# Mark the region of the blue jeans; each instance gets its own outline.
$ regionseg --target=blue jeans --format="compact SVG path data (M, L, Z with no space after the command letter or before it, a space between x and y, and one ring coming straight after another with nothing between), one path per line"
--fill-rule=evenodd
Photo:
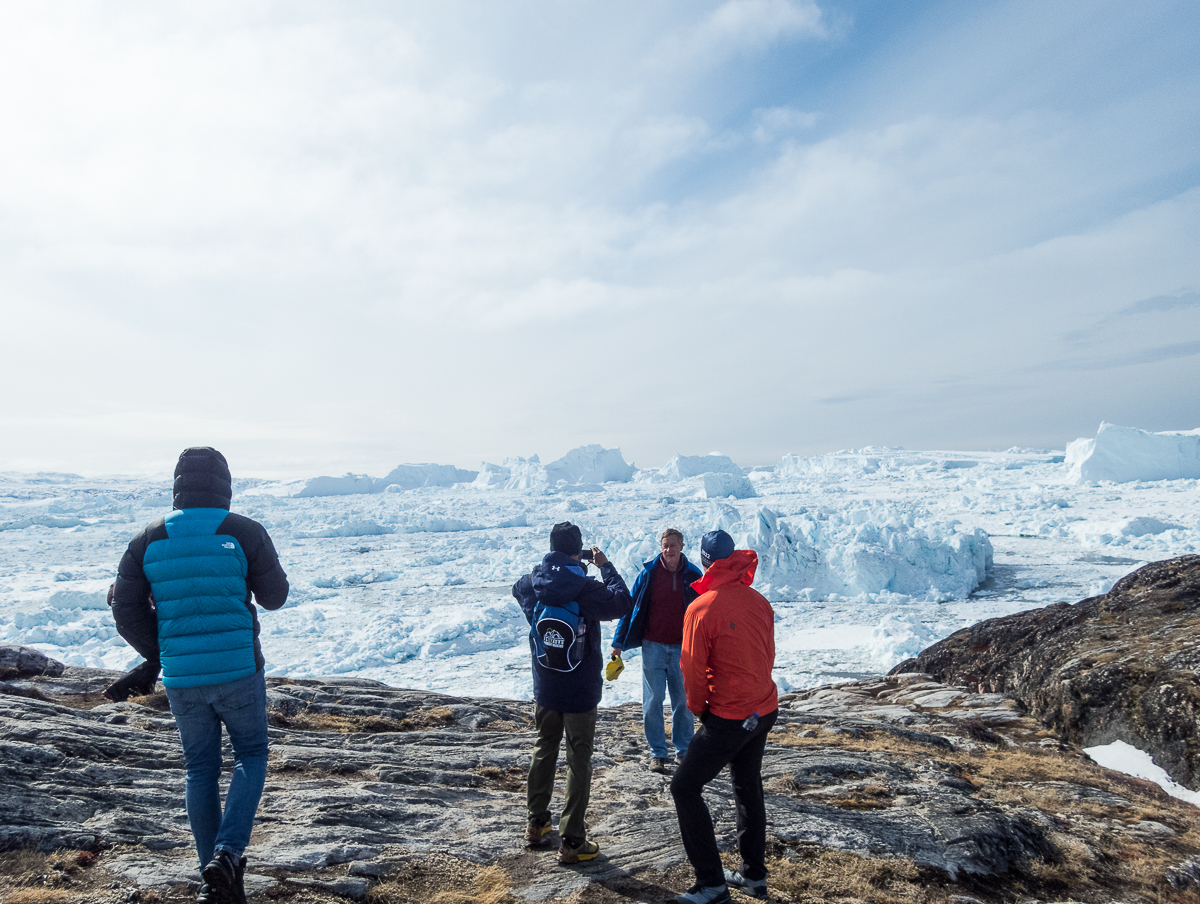
M668 688L670 696L672 715L672 739L677 755L683 756L694 734L694 717L687 709L685 691L680 664L681 646L645 641L642 645L643 699L643 722L645 735L653 757L669 758L665 734L663 704Z
M268 735L264 674L261 670L250 676L222 684L182 688L167 687L166 691L181 739L186 770L186 808L195 841L201 868L211 860L216 849L226 850L236 858L241 856L249 842L254 820L265 782L268 752ZM219 781L222 764L222 723L229 735L234 754L234 765L222 816Z

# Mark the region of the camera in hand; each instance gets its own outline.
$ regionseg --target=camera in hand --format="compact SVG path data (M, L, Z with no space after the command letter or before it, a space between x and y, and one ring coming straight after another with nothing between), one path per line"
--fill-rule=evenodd
M583 548L580 553L579 556L581 560L592 561L593 559L593 552L591 548Z

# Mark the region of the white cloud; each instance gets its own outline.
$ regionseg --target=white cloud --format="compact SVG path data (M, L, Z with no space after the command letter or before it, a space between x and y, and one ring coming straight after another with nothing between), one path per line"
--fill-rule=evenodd
M1054 83L1065 69L1019 43L1022 14L1007 7L979 18L1004 18L1004 48L990 46L982 27L922 31L920 59L896 51L854 60L854 29L831 39L817 4L776 1L493 5L467 1L350 10L339 4L172 7L149 3L9 6L0 12L0 167L21 177L0 181L0 283L8 333L33 338L0 357L0 382L32 387L8 403L0 466L39 442L84 448L78 437L109 429L104 447L118 449L130 423L161 423L169 457L189 417L268 448L271 433L347 459L328 468L390 468L398 457L473 465L477 434L515 455L600 441L641 460L716 447L752 461L791 451L1018 430L1038 422L1000 445L1035 445L1063 412L1084 411L1091 430L1106 394L1122 403L1160 383L1153 375L1128 384L1043 369L1070 358L1063 340L1084 316L1197 286L1195 198L1187 190L1196 152L1169 114L1195 70L1133 86L1102 108L1013 101L970 104L962 83L973 59L985 58L990 85ZM176 375L231 374L234 386L202 398L180 395ZM544 417L546 405L575 412L580 385L598 388L586 424ZM698 388L708 404L745 408L747 430L709 424ZM842 72L871 85L870 104L843 92ZM774 69L818 45L802 73ZM1071 58L1070 79L1105 62ZM662 374L677 375L681 390L663 401ZM1167 311L1181 344L1199 338ZM1021 58L1021 73L1004 68L1009 48ZM1052 389L1030 392L1035 367ZM1145 365L1174 376L1183 362Z
M783 36L797 36L824 38L827 34L819 6L809 0L797 3L789 0L727 0L696 28L691 41L693 52L718 54L747 48L755 50Z

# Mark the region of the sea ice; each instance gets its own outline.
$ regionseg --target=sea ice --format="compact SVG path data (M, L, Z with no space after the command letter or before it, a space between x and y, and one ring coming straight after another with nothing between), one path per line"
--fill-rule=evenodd
M442 466L420 464L422 485L332 496L299 495L310 482L236 477L233 509L263 522L274 539L294 589L284 610L261 613L263 647L271 674L305 676L338 673L454 694L530 698L528 626L510 593L511 584L544 556L551 524L568 518L582 527L586 544L601 546L629 583L658 551L658 535L668 526L683 530L693 561L702 533L720 526L760 556L756 582L776 609L776 678L782 688L797 688L875 674L931 642L980 619L1092 595L1147 561L1200 550L1200 480L1101 486L1071 483L1061 454L1014 448L1004 452L912 451L875 447L806 459L793 456L749 474L725 456L680 456L664 467L632 472L618 451L592 446L573 451L547 467L536 456L483 465L474 480L436 486ZM0 476L0 631L4 642L27 643L68 664L125 668L139 659L117 634L103 597L130 536L170 509L171 478L9 474ZM640 656L632 654L621 680L605 686L604 706L641 699ZM706 476L721 475L751 483L755 495L707 497Z

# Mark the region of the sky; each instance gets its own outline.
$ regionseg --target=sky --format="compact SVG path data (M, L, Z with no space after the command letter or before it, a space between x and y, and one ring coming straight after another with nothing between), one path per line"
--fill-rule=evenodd
M597 442L643 468L718 450L746 466L867 445L928 449L1060 448L1106 421L1154 431L1200 428L1200 5L1184 2L994 3L785 0L323 2L26 2L0 5L0 470L167 473L184 446L215 445L243 476L384 474L403 461L474 467L516 456L553 460L574 447Z

